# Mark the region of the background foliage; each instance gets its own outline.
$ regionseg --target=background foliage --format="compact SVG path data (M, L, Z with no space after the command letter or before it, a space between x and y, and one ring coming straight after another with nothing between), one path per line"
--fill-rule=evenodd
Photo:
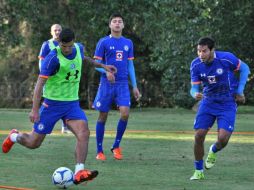
M89 0L85 1L71 0L57 0L53 1L47 0L0 0L0 92L1 96L0 107L29 107L31 103L31 98L38 71L38 55L42 42L50 38L49 28L53 23L58 23L65 27L73 28L76 34L77 41L82 42L86 48L86 55L92 57L97 41L102 37L108 34L108 19L112 12L120 12L125 18L125 24L124 35L133 40L135 47L135 60L138 85L143 95L141 106L177 107L191 107L194 103L189 94L190 85L189 72L189 65L196 55L196 42L201 36L208 35L214 37L217 42L217 49L230 51L249 64L252 72L254 68L253 62L254 26L254 2L250 0L235 1L229 0L152 0L114 0L110 1L102 0ZM86 65L83 70L84 74L82 79L80 95L84 107L90 107L98 85L98 75L91 66ZM253 80L251 75L246 88L247 104L254 104Z

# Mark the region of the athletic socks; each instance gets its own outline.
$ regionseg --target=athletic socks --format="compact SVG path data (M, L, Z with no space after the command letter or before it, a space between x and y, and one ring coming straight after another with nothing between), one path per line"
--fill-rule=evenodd
M96 128L96 135L97 149L97 153L102 152L103 152L103 141L105 128L105 124L106 123L97 121Z
M113 145L113 148L118 148L120 144L122 138L127 126L128 120L127 121L120 119L117 126L117 131L115 141Z

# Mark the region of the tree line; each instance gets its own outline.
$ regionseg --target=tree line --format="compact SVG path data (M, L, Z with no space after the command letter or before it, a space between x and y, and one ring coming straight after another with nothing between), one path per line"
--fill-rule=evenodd
M235 1L229 0L127 0L115 0L111 1L103 0L89 0L85 1L71 0L0 0L0 91L1 95L0 107L30 107L33 90L38 74L38 55L42 42L50 38L50 26L55 23L59 23L64 27L72 28L76 35L76 40L84 44L86 49L86 55L92 57L97 41L102 37L108 34L108 18L114 12L120 12L125 18L124 36L132 39L134 43L135 55L135 65L138 85L143 96L138 104L133 101L133 106L180 107L191 108L195 102L189 94L190 84L189 66L192 59L196 57L196 42L202 36L211 36L216 40L218 49L232 52L250 66L252 72L254 68L253 62L254 26L254 2L250 0ZM84 65L80 94L82 105L86 107L90 107L99 83L99 74L92 67ZM246 89L247 104L254 104L253 84L254 85L253 75L250 76Z

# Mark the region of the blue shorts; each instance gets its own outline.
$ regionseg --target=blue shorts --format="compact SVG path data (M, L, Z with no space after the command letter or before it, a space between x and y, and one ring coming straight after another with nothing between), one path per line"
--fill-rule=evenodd
M217 123L218 129L224 128L226 131L233 132L234 130L235 120L236 118L237 106L235 102L218 103L214 102L209 102L202 100L199 107L198 112L196 116L194 124L194 128L195 130L200 129L208 129L212 127L216 119L217 119Z
M87 122L87 119L84 111L80 108L79 103L79 101L56 101L45 99L40 108L40 119L36 124L35 122L33 127L35 132L41 134L50 134L52 131L57 121L61 119L64 121L69 120L83 120Z
M101 82L96 95L93 105L95 109L100 111L103 112L108 112L111 108L113 102L118 106L125 106L130 107L130 93L129 89L128 82L119 82L113 83L105 82Z

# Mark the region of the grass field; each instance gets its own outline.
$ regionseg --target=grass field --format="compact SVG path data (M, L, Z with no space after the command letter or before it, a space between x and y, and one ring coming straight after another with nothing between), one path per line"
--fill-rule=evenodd
M80 189L93 190L176 190L252 190L254 186L254 162L253 158L254 152L254 121L253 117L254 111L254 107L240 107L236 125L236 131L233 135L227 148L218 154L218 161L215 167L210 170L205 172L206 179L202 181L190 181L189 178L193 173L193 132L192 127L195 114L193 111L178 109L135 109L131 111L128 128L121 145L123 149L124 160L120 161L114 160L109 149L113 143L116 125L118 118L118 112L114 111L110 113L108 122L106 128L106 134L104 142L105 153L108 161L102 162L95 160L96 153L95 134L95 123L97 116L96 111L85 111L88 117L91 134L89 146L89 152L86 164L87 168L99 170L100 174L94 181L90 182L85 186L73 186L68 189L76 190ZM54 170L61 166L66 166L73 170L75 164L73 155L75 142L74 135L60 135L60 126L58 123L55 128L54 133L48 136L40 148L35 150L29 150L17 144L8 154L0 153L0 188L6 189L10 186L41 190L58 189L51 184L51 176ZM32 125L28 122L28 110L10 110L0 109L0 141L3 141L10 129L15 128L21 131L29 131ZM216 139L216 124L206 138L206 150Z

